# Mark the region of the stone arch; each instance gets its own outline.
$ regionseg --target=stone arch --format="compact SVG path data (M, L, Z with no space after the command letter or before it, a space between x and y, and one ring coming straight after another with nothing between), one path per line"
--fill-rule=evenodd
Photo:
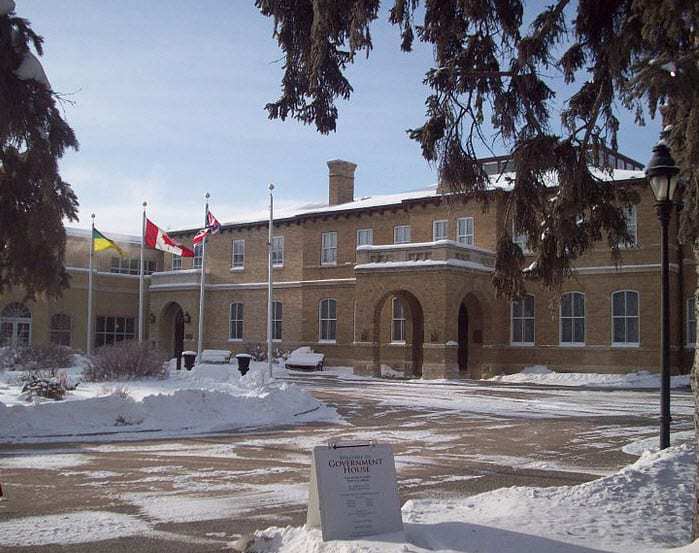
M470 291L463 294L460 302L456 304L451 320L457 321L458 331L458 366L460 375L479 379L481 375L481 360L484 337L484 323L482 303L477 293Z
M381 315L385 305L391 298L397 297L408 311L411 331L411 366L408 372L417 377L422 377L424 330L424 313L420 301L413 293L404 289L399 290L392 290L383 294L374 306L372 333L373 366L375 374L380 374L381 368Z
M182 306L178 303L173 301L165 304L160 313L159 320L159 338L158 342L161 350L172 357L179 357L183 350L184 334L184 312Z

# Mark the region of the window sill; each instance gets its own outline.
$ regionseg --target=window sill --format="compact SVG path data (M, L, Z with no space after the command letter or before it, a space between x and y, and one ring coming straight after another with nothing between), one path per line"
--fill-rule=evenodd
M611 346L613 348L621 348L625 349L632 348L638 348L640 347L640 343L612 343Z
M242 338L238 339L230 338L226 341L228 342L235 343L242 343L244 340Z
M585 347L587 343L572 342L568 343L564 343L560 342L558 347L572 348L576 348Z
M406 345L406 341L391 341L389 344L389 345L402 346Z
M320 340L319 339L318 344L335 344L337 343L336 340Z
M272 265L272 268L275 269L283 269L284 267L284 265L282 264L280 265Z
M510 346L513 347L533 347L536 345L535 342L510 342Z
M245 269L244 265L243 267L232 267L230 268L230 272L241 272L245 270Z
M336 267L337 265L337 263L336 262L330 263L331 262L322 263L321 261L320 267Z

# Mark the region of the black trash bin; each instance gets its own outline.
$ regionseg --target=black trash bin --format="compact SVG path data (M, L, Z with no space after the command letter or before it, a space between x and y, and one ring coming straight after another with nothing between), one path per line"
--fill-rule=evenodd
M194 366L197 354L196 352L192 351L183 351L182 356L184 361L184 365L186 370L191 370Z
M250 363L252 358L252 356L248 354L237 354L236 357L238 364L238 368L242 376L246 376L245 375L249 370Z

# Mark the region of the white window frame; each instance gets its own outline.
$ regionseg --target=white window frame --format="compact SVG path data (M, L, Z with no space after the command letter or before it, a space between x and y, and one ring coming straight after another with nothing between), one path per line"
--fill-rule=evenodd
M272 236L272 266L275 268L280 268L284 266L284 236Z
M511 310L510 317L510 344L514 346L524 346L526 347L535 346L536 340L536 320L535 297L531 294L527 294L518 299L513 299L510 303ZM525 325L531 320L533 341L524 341L525 334ZM532 316L525 315L524 306L523 302L528 298L531 298L532 304ZM521 335L523 339L522 341L515 341L514 336L515 332L514 331L516 321L521 327ZM521 315L515 316L515 302L522 302L522 306Z
M434 220L432 226L433 233L432 234L432 238L433 242L444 240L448 240L448 220L445 219L441 220ZM443 227L443 235L438 237L438 228Z
M517 233L515 226L515 222L513 220L512 227L512 239L514 243L519 245L524 255L531 253L531 249L529 247L528 238L526 233Z
M194 247L193 252L194 250L194 255L192 263L192 267L195 269L202 269L203 251L203 242L198 242Z
M283 306L281 301L274 300L272 304L272 340L276 342L281 342L283 335Z
M96 347L100 347L104 345L112 345L121 341L132 340L136 339L137 329L137 322L135 317L104 315L106 316L97 316L95 327L95 342ZM109 332L106 327L108 326L107 321L113 318L113 329ZM104 319L104 328L99 331L99 319ZM127 332L128 321L131 321L133 332ZM122 329L118 328L118 322L123 322L124 326ZM105 342L98 345L100 335ZM112 341L108 342L107 337L111 337Z
M244 270L245 266L245 239L236 239L232 241L231 250L231 270ZM241 251L236 251L236 246L241 246Z
M244 339L244 304L241 302L231 302L229 306L229 331L228 342L242 342ZM236 335L237 333L238 323L240 328L240 335L235 337L233 335L233 325L236 324ZM234 314L234 306L236 306Z
M180 255L172 254L171 265L171 270L174 271L178 271L182 269L182 258Z
M586 344L586 334L587 330L586 317L587 308L586 307L586 297L585 293L578 291L572 291L561 294L559 301L559 345L563 347L584 347ZM563 300L563 296L571 295L571 309L574 314L574 295L580 294L583 298L583 312L582 316L578 315L563 316L562 312ZM571 335L572 341L568 342L563 342L563 319L571 319ZM575 341L575 320L581 318L583 321L583 337L582 341Z
M638 291L629 289L614 290L610 296L611 320L611 343L613 347L640 347L640 294ZM615 341L614 330L614 325L615 319L624 319L625 327L625 335L628 335L627 325L626 320L634 318L637 319L637 324L638 340L634 342L627 341L619 342ZM637 313L635 316L627 314L626 304L627 306L626 297L628 293L636 294ZM624 314L620 315L614 315L614 296L617 294L624 294Z
M631 242L626 242L622 241L619 245L620 248L625 249L635 248L639 246L638 235L638 224L637 209L635 205L623 208L624 216L629 234L633 237Z
M686 302L686 332L685 341L686 339L685 347L688 349L696 349L696 317L695 302L696 300L694 296L690 296ZM694 326L694 334L692 337L691 327L692 323Z
M473 217L464 217L457 219L457 242L463 245L473 246L475 242L475 226ZM468 231L469 221L470 223L470 234ZM464 228L462 233L462 223Z
M337 303L336 299L332 298L324 298L319 303L319 343L336 343L337 339ZM334 328L335 330L333 338L323 338L324 320L329 322L334 321L335 323ZM327 302L333 302L335 307L335 318L331 318L328 313L328 318L323 318L323 305Z
M391 304L391 344L406 344L406 324L405 307L398 297L393 296ZM401 336L396 336L395 329L396 331L396 323L398 323ZM400 306L400 313L396 316L396 306Z
M357 248L364 245L373 245L373 228L367 228L363 229L358 229L356 235L356 246ZM367 233L364 235L369 238L365 241L361 239L362 233Z
M337 265L337 232L334 231L321 232L321 265Z
M411 225L394 225L394 244L403 244L411 242ZM407 238L400 240L398 239L401 232L404 232L407 236Z
M0 313L0 326L10 328L10 332L9 336L4 336L0 335L0 346L32 346L32 333L33 327L31 310L22 303L14 302L4 306ZM20 343L20 339L22 328L28 328L26 343Z

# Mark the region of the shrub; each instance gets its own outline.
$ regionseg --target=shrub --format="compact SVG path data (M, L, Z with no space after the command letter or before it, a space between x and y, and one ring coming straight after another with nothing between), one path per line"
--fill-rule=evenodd
M30 401L37 396L55 400L62 400L69 389L64 372L57 374L55 370L49 371L29 371L27 376L22 379L25 383L22 388L22 392L25 396L26 401Z
M83 379L90 381L127 380L139 378L163 378L167 376L166 359L162 353L145 342L141 343L133 341L125 341L99 348L91 358L88 366L83 372Z
M36 370L66 368L72 366L73 356L73 352L69 347L52 344L36 346L16 348L7 347L0 350L0 369L19 370Z

